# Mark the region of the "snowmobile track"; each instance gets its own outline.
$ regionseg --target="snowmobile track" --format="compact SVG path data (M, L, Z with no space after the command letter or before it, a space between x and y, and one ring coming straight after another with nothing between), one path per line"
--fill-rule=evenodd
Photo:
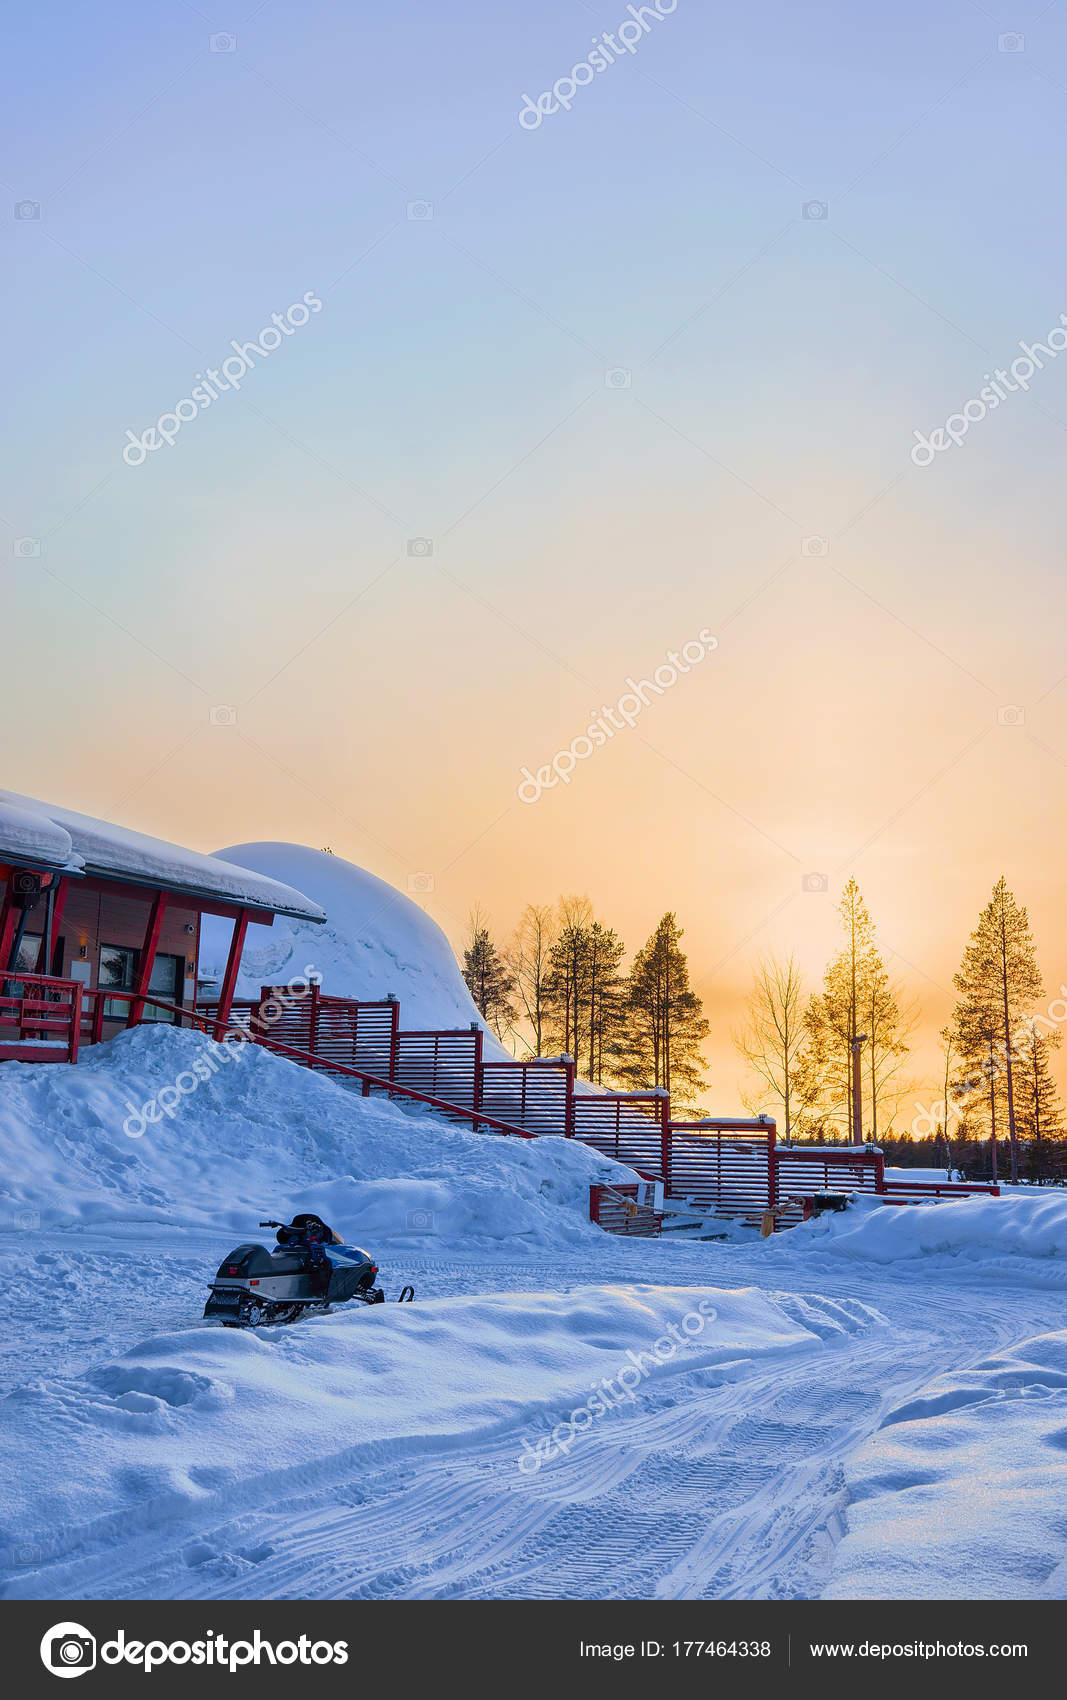
M979 1339L969 1305L961 1302L950 1340L924 1325L925 1298L916 1291L897 1303L894 1324L840 1337L822 1349L801 1348L755 1370L695 1371L649 1389L635 1404L606 1414L570 1451L527 1477L516 1468L525 1427L462 1447L430 1438L361 1464L327 1460L304 1482L266 1479L238 1513L221 1520L206 1502L200 1521L142 1533L130 1542L102 1541L41 1574L53 1597L136 1598L737 1598L818 1596L829 1572L846 1504L842 1460L876 1427L884 1410L944 1367L948 1356L964 1364L1021 1333L1036 1295L1005 1295L989 1310Z

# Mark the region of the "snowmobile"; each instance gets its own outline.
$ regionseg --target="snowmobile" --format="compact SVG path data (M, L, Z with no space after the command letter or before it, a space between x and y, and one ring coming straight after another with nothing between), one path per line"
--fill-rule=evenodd
M295 1215L291 1222L263 1221L258 1226L277 1229L275 1250L258 1243L242 1243L224 1258L214 1278L204 1312L204 1319L215 1319L231 1327L293 1322L304 1314L349 1301L371 1304L384 1303L384 1291L373 1283L379 1270L365 1251L346 1244L319 1216L306 1213ZM400 1303L414 1299L414 1288L405 1285L399 1296Z

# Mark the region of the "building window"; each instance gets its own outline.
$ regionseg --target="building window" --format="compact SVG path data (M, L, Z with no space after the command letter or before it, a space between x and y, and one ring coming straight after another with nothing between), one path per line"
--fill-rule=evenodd
M102 944L100 948L98 986L103 991L110 989L132 992L134 988L138 952L131 948ZM130 1006L125 999L106 998L104 1004L103 1015L105 1019L125 1021Z
M180 1006L182 1002L185 962L185 957L160 953L156 955L148 991L168 1003ZM143 1019L147 1021L156 1021L174 1024L179 1018L168 1011L146 1003Z
M35 972L41 943L41 935L26 932L23 936L14 966L14 972L31 974Z
M100 950L98 985L103 992L109 989L133 993L135 987L139 953L135 948L105 945ZM185 958L160 952L155 959L147 993L179 1006L182 1002ZM125 998L105 998L104 1019L126 1020L130 1006ZM181 1018L147 1002L142 1016L145 1022L175 1023Z

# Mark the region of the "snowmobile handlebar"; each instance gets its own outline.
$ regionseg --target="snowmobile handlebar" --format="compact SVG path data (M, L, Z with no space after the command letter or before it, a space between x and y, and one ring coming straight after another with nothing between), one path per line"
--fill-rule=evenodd
M267 1221L261 1221L258 1225L261 1227L282 1227L288 1225L277 1221L269 1220Z

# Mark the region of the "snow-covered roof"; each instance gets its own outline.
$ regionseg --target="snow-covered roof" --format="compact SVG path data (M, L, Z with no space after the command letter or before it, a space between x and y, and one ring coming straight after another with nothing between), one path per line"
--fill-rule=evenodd
M23 807L0 801L0 858L12 863L24 863L38 869L80 872L83 864L73 851L72 838L66 830L44 816Z
M184 848L104 821L0 789L0 858L136 883L317 922L325 921L324 911L297 889L232 862Z

